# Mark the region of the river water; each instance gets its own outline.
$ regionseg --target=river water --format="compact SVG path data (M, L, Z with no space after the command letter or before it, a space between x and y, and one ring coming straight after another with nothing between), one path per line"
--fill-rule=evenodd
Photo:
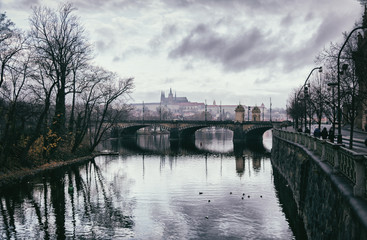
M241 144L233 145L231 131L211 129L197 132L195 141L182 144L170 143L167 135L140 135L134 140L127 141L115 140L107 141L99 148L103 150L118 151L119 155L97 157L92 161L83 165L50 172L9 189L0 189L0 239L304 239L304 231L297 215L291 193L284 182L272 168L269 151L271 147L271 132L265 132L263 143Z

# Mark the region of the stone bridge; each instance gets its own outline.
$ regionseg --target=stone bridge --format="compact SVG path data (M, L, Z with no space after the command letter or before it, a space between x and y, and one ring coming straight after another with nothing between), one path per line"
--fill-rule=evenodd
M137 130L147 127L154 127L166 130L170 133L170 140L176 140L192 138L197 130L204 128L213 127L224 128L233 131L233 141L241 141L255 139L261 139L264 132L270 129L281 125L282 122L256 121L249 121L240 123L232 121L195 121L173 120L168 121L150 120L134 120L132 121L119 122L113 130L112 137L130 137L135 136Z

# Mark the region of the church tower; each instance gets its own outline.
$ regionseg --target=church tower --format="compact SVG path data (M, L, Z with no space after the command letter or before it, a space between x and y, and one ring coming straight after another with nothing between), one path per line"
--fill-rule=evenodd
M173 95L171 87L170 90L168 97L168 102L171 103L173 102Z

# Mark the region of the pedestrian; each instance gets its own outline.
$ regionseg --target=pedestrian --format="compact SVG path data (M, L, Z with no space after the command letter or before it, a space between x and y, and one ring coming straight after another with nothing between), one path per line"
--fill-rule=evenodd
M330 142L334 142L334 132L332 128L330 128L329 131L329 138Z
M328 135L328 131L327 131L326 127L324 127L321 133L322 139L325 139L323 140L327 139Z
M315 128L313 135L314 133L314 137L319 138L320 136L320 129L319 128Z
M309 130L306 126L305 131L305 133L308 134L310 134L310 128Z

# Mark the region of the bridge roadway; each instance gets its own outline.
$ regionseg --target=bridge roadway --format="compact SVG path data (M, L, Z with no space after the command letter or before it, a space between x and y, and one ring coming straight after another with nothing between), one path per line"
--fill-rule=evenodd
M171 141L187 139L195 137L195 132L200 129L210 127L216 127L228 129L233 131L233 141L243 141L255 139L261 139L264 132L272 128L280 126L283 122L265 121L248 121L240 123L241 122L227 121L199 121L177 120L166 120L162 121L158 120L131 120L117 123L115 128L111 132L111 137L132 137L136 135L137 130L147 127L154 127L166 130L170 133L170 139Z

